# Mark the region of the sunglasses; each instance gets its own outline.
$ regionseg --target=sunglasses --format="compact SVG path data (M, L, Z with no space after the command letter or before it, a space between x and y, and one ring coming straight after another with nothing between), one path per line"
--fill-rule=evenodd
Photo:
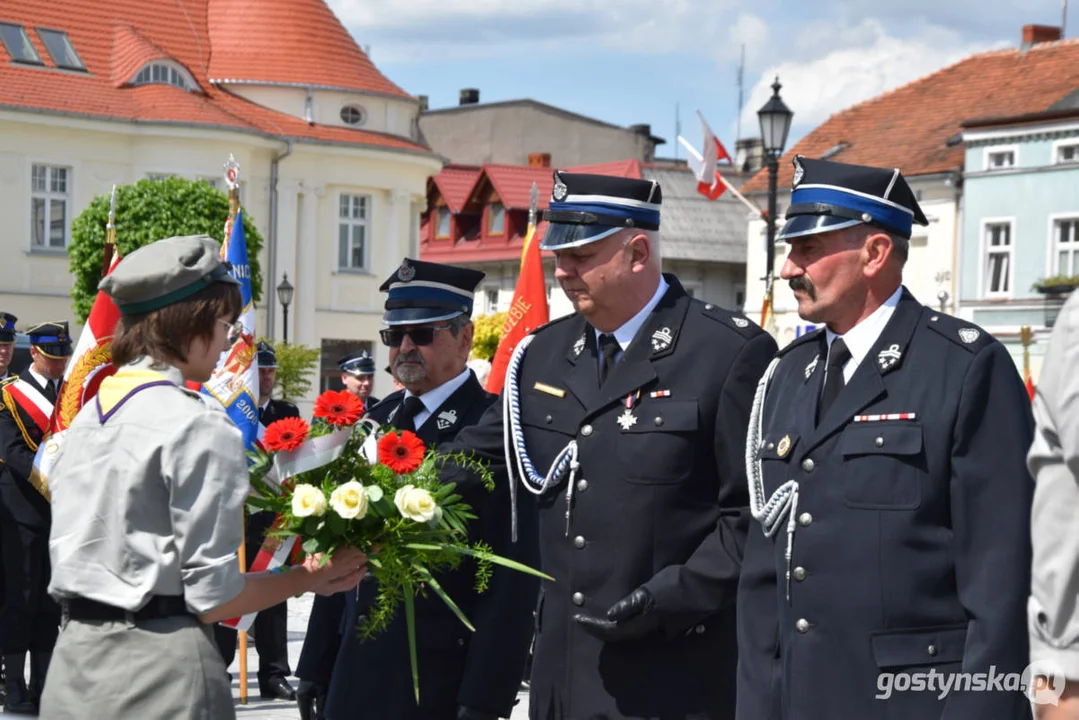
M398 328L381 329L380 334L383 344L392 348L400 347L406 334L416 346L427 346L433 342L435 331L450 329L451 325L443 325L439 326L431 326L408 329Z
M222 319L218 319L218 321L225 325L228 329L227 341L230 346L235 344L241 337L244 331L244 324L239 320L231 323Z

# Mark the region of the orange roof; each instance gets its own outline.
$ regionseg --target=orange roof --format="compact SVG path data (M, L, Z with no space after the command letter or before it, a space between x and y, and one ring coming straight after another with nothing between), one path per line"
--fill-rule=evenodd
M478 193L484 185L482 179L486 179L493 187L506 209L529 209L531 190L533 183L537 185L539 196L538 208L546 208L554 185L553 175L555 168L496 164L484 164L480 176L468 195L466 203L479 202ZM641 163L635 159L626 160L606 163L558 168L566 172L605 175L641 179Z
M462 210L481 170L477 166L447 165L439 173L432 176L429 180L443 197L451 212L458 213ZM429 194L431 186L429 185Z
M247 51L248 81L260 74L268 82L322 84L333 82L336 87L404 95L363 57L367 75L362 74L356 62L345 64L334 77L323 74L325 63L316 63L306 75L308 56L297 47L279 45L273 55L287 59L306 80L292 74L278 74L254 36L250 24L231 20L234 5L246 9L249 14L266 17L266 7L282 7L283 0L185 0L184 4L157 5L139 0L56 0L46 3L35 0L6 0L0 7L0 21L23 25L45 67L9 62L6 49L0 44L0 108L36 110L134 122L173 123L219 127L264 135L430 153L429 149L406 138L372 131L316 124L251 103L211 83L209 65L218 50L214 38L224 43L232 71L239 72L237 43ZM197 93L166 85L130 86L135 74L147 61L167 58L186 68L199 86ZM87 72L56 69L35 28L42 27L66 31ZM303 28L321 42L344 31L322 0L304 0L305 12L312 12ZM210 16L227 19L228 33L210 26ZM352 60L363 53L353 44ZM300 41L293 33L281 36ZM340 36L334 51L341 51Z
M1079 40L1042 43L1025 50L1015 48L976 55L836 114L797 143L780 160L779 188L788 190L793 176L792 158L797 154L816 159L842 144L848 145L829 158L840 162L901 169L906 177L953 171L964 163L964 145L956 140L964 120L1007 113L1044 111L1079 86ZM741 188L743 192L767 191L767 171L762 171Z
M209 36L213 51L209 58L209 76L214 82L236 81L309 85L380 93L407 98L411 96L378 71L323 0L209 0L208 16Z

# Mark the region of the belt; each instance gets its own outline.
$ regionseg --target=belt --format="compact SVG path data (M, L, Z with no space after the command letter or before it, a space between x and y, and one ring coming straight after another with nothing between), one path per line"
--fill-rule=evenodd
M66 601L66 609L69 619L87 621L121 621L125 620L144 621L183 615L191 615L182 596L152 596L144 607L136 611L132 611L84 598L72 598Z

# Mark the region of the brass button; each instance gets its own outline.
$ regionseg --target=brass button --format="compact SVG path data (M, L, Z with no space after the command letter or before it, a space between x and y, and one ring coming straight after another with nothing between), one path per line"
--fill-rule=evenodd
M813 471L815 467L814 461L810 458L806 458L802 464L802 468L807 474Z
M588 483L586 479L581 479L577 481L577 490L580 492L584 492L588 487Z
M699 624L694 628L694 632L699 635L704 634L706 630L706 629L705 625L701 624Z
M576 536L574 539L574 546L579 549L583 549L586 544L585 538L582 536Z
M879 436L874 440L876 447L883 447L884 443L885 442L883 436Z
M793 570L793 576L795 580L800 582L804 580L806 576L806 572L804 568L799 566Z
M927 649L930 656L936 656L938 652L937 648L934 644L930 644Z
M800 633L807 633L810 627L809 623L805 618L800 618L795 622L796 630Z
M803 512L798 519L799 524L807 528L813 521L812 515L808 512Z
M549 414L545 416L545 422L549 424L553 421L553 417Z
M582 606L584 603L585 599L582 593L577 592L572 595L572 601L575 605Z
M586 437L591 435L593 431L593 427L589 424L585 424L581 429L581 434Z
M663 418L661 416L657 416L654 420L654 424L657 426L662 426L664 422Z

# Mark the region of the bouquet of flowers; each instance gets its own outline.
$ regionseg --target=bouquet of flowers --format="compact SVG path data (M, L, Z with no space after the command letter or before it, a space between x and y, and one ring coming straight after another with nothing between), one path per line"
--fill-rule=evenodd
M277 537L299 537L304 552L330 557L336 549L349 545L367 552L369 573L378 581L377 603L358 630L364 639L385 629L402 604L405 610L415 695L418 703L418 675L415 638L414 597L426 588L436 593L468 629L475 630L466 616L435 579L438 573L458 567L465 556L474 559L477 591L486 590L493 563L551 580L539 571L493 553L489 546L468 540L468 523L476 517L452 484L439 481L439 470L447 461L468 469L480 478L488 492L494 489L493 477L485 465L466 454L441 454L427 447L413 432L395 430L363 417L364 402L347 391L326 391L317 399L310 424L301 418L285 418L267 426L258 450L251 453L250 478L254 491L247 503L255 509L272 511L277 515L271 534Z

